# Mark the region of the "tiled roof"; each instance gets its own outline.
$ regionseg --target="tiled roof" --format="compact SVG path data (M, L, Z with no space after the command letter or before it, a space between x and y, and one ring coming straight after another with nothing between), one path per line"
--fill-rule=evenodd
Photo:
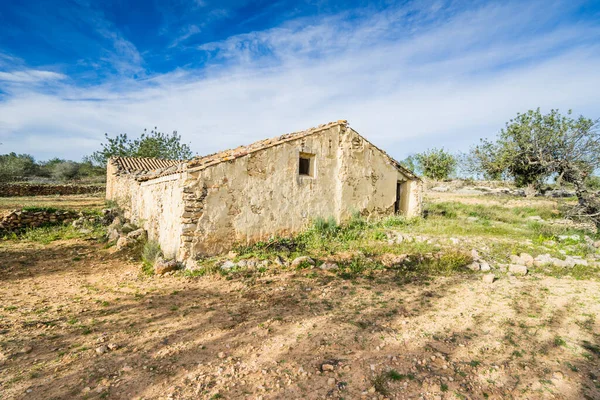
M312 135L337 126L341 126L345 129L348 124L346 120L339 120L339 121L323 124L307 130L285 134L274 138L258 141L246 146L242 146L201 157L197 157L187 161L165 160L146 158L138 158L116 157L111 159L111 162L118 166L120 172L131 174L139 181L145 181L182 172L189 169L202 170L222 162L234 160L252 153L284 143ZM390 162L393 166L409 177L415 179L419 179L416 175L402 166L395 160L386 153L369 142L373 147L381 152Z
M291 141L317 133L339 125L345 127L347 126L347 120L339 120L339 121L323 124L313 128L306 130L282 135L274 138L258 141L246 146L240 146L236 148L223 151L209 155L192 159L187 164L188 169L194 168L200 170L221 162L233 160L240 157L283 143Z
M119 172L125 173L142 172L147 172L171 167L179 164L183 161L152 158L122 157L112 157L109 162L116 166Z

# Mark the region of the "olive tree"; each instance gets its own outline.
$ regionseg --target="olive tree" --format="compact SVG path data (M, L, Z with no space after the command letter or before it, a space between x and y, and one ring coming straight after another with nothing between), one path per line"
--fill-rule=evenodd
M552 110L544 115L539 109L531 110L510 120L494 141L484 140L472 150L472 156L478 163L481 171L485 174L499 176L504 174L513 178L518 186L528 186L533 189L539 189L542 183L550 177L555 177L558 184L571 183L575 187L579 205L573 211L576 215L597 218L593 221L600 221L600 205L596 199L588 193L587 183L593 171L600 167L600 133L598 121L580 116L574 119L570 110L566 115L561 115L558 110Z

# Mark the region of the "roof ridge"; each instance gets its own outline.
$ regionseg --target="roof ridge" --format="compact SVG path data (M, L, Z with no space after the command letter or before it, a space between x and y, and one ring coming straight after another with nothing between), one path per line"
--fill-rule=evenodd
M176 168L169 168L165 171L162 171L157 174L143 174L136 177L137 180L144 181L153 179L182 172L186 170L202 170L225 161L230 161L258 151L291 141L300 139L318 133L336 126L343 126L345 129L348 125L348 120L337 120L304 130L293 132L262 140L256 141L248 145L244 145L203 156L199 156L192 159L184 161Z

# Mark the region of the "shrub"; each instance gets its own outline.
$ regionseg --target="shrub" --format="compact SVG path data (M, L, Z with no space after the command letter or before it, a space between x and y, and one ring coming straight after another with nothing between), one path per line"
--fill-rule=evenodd
M65 161L55 164L52 170L52 175L55 179L60 180L68 180L72 179L76 177L78 173L80 168L80 164L73 162L69 161Z
M157 259L163 255L162 251L158 242L152 240L148 240L144 245L142 249L142 259L144 266L151 269L154 265Z
M414 155L418 171L422 173L426 177L431 179L442 180L449 179L452 174L456 171L457 161L456 157L443 149L438 149L434 148L425 152Z

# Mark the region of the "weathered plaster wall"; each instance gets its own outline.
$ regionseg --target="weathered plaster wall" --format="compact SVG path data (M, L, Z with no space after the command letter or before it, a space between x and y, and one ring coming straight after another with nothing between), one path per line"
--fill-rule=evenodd
M197 227L192 233L188 248L180 254L185 258L197 254L215 254L228 249L235 243L245 243L269 238L277 234L284 235L301 230L314 218L321 217L337 216L336 192L337 194L338 134L340 127L336 126L324 132L256 152L229 162L223 162L201 171L188 173L189 190L197 197L202 197L203 211L197 214ZM316 154L314 176L299 176L298 171L299 153Z
M201 256L218 254L230 249L236 244L251 243L278 235L284 236L302 231L314 218L332 216L341 222L356 212L366 215L388 215L394 213L397 182L406 182L402 193L401 212L410 216L419 214L421 210L421 182L410 179L399 171L386 155L345 125L337 124L315 134L301 137L206 167L191 168L181 173L168 175L141 183L127 175L108 174L107 183L107 198L116 200L125 212L125 216L147 229L150 239L158 240L165 254L183 261ZM311 176L299 175L299 155L313 156Z
M125 217L147 230L149 239L158 241L166 257L176 257L181 243L182 225L182 215L184 211L183 192L184 181L181 174L175 174L144 182L139 182L126 175L117 176L113 174L107 176L107 199L116 201L124 213Z
M421 199L419 181L412 180L400 172L381 151L351 129L347 129L346 133L340 136L340 144L339 148L341 163L339 173L339 180L341 187L340 216L342 220L349 217L353 212L360 212L364 215L388 215L393 213L396 199L397 182L404 182L400 205L400 213L409 216L416 216L421 214Z
M321 133L285 143L227 162L223 162L203 170L188 172L186 190L191 200L186 207L190 217L186 222L186 232L179 256L184 259L198 255L212 255L228 250L236 243L249 243L279 235L286 235L300 231L316 218L333 216L339 221L345 220L355 212L360 212L366 215L388 215L394 212L397 181L408 181L378 149L368 143L353 131L342 126L335 126ZM421 211L417 194L411 192L419 187L408 182L402 203L404 213L411 216ZM302 176L298 173L300 153L315 154L313 176Z

